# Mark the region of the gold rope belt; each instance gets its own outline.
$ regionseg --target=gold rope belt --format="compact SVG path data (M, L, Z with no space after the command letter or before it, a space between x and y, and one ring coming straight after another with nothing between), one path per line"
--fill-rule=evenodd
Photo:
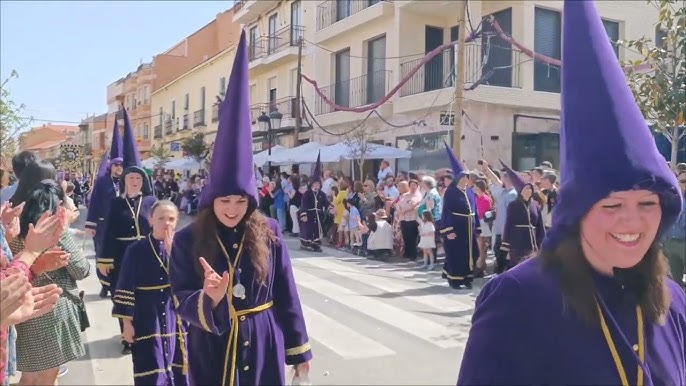
M273 301L268 302L250 309L240 310L236 310L231 302L229 302L229 313L231 326L230 328L225 357L225 362L222 385L226 385L226 381L227 367L229 359L229 353L232 352L231 363L229 371L231 372L230 377L229 386L233 386L235 382L236 359L237 355L238 335L239 330L238 326L239 320L244 321L246 316L257 314L270 308L273 306ZM228 288L232 289L231 282L234 280L230 280L230 284ZM231 294L227 294L227 296L231 296Z

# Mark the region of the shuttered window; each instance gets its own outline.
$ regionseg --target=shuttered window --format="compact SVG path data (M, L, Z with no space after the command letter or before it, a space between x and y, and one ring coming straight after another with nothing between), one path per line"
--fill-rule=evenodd
M534 49L535 52L557 59L561 59L561 16L560 12L539 8L535 8ZM539 91L556 92L560 92L560 69L554 66L538 61L534 63L534 90Z
M616 43L619 39L619 23L611 21L606 20L602 20L603 25L607 33L616 55L619 59L619 45Z
M486 81L487 85L506 87L512 87L512 74L513 70L512 65L512 50L511 45L498 37L493 27L487 20L482 20L482 26L483 36L491 35L490 42L490 49L488 52L488 61L483 65L482 72L482 76L487 76L489 72L493 72ZM512 8L508 8L492 14L497 23L506 34L511 36L512 32ZM485 60L485 56L489 47L487 38L482 38L482 61Z

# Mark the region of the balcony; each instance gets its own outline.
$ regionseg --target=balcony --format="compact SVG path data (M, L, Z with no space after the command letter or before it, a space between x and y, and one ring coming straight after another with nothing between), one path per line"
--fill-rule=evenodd
M163 137L162 130L162 124L161 124L154 126L154 139L160 139Z
M366 74L358 77L343 81L321 88L321 92L330 100L339 105L349 107L358 107L374 103L383 98L389 92L391 85L391 71L377 71L370 74ZM328 104L321 98L317 97L315 101L315 115L320 115L330 113L336 111L333 107Z
M393 15L395 11L394 5L389 0L351 0L347 1L327 0L317 5L316 18L316 25L318 33L314 35L315 42L321 43L333 38L340 34L355 28L375 21L380 18Z
M188 130L189 128L189 114L184 114L182 120L182 128L179 130Z
M218 122L219 118L219 104L214 104L212 107L212 111L211 122L213 123Z
M262 14L268 11L280 2L277 0L237 0L234 9L233 23L247 24L258 17Z
M167 118L164 123L165 131L165 135L172 135L173 133L173 121L171 118Z
M275 66L289 59L297 59L299 38L304 37L305 27L297 25L289 25L277 31L270 35L260 37L255 41L251 42L249 46L249 68L252 70L259 66L264 66L260 69L267 70L272 66Z
M268 115L275 110L277 110L283 115L282 120L295 117L297 107L296 98L292 96L287 96L270 102L257 104L250 106L252 124L257 124L257 119L263 112ZM282 127L287 126L283 120Z
M520 88L520 65L522 58L522 52L505 47L498 47L492 46L488 58L482 57L482 44L468 44L465 48L465 81L467 87L473 86L478 82L477 87L490 86L512 88ZM400 91L400 97L408 96L454 86L455 56L453 49L447 49L422 66L402 87ZM421 58L400 63L400 78L403 79L421 63ZM484 59L488 60L485 64Z
M194 128L199 127L204 127L206 126L205 113L205 109L202 109L195 111L193 115L193 126Z

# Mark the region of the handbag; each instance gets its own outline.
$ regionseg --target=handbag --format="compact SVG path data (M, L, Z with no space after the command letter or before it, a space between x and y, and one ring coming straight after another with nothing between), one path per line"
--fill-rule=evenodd
M63 290L63 294L73 302L77 306L80 325L80 331L83 332L91 326L85 304L84 297L84 291L80 291L78 297L72 294L68 290ZM58 284L46 273L44 275L54 284Z

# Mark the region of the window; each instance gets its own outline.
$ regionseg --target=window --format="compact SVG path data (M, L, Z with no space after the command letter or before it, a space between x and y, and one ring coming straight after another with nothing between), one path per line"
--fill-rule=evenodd
M205 88L203 85L200 90L200 106L199 110L204 110L205 106L205 96L206 98Z
M251 60L255 59L258 52L256 47L258 39L258 31L257 26L253 26L249 31L249 59Z
M296 0L291 3L291 10L290 43L292 45L297 45L302 34L302 9L300 0Z
M294 97L297 93L297 80L298 82L297 76L298 76L297 72L297 68L294 68L289 70L289 83L290 81L289 88L289 95Z
M351 0L337 0L336 3L336 21L339 21L344 19L348 17L352 14L352 7Z
M277 77L273 77L268 79L268 100L270 104L270 108L269 112L273 111L275 107L276 107L274 102L276 101L277 97Z
M257 85L255 84L251 84L250 87L249 95L250 99L249 103L254 104L256 104L256 95Z
M175 101L172 101L171 110L171 117L172 119L176 118L176 117L175 113L176 109Z
M510 44L497 37L491 24L484 20L482 23L483 32L482 45L482 61L488 52L488 62L482 66L482 77L492 71L492 75L486 80L486 84L494 86L509 87L513 87L512 78L512 50ZM512 32L512 9L508 8L492 14L497 23L505 33L511 36ZM490 46L488 37L486 36L490 36ZM515 70L519 67L515 65Z
M277 20L279 14L275 13L268 18L268 45L267 50L268 48L267 54L271 54L275 52L278 46L277 35L276 36L277 26Z
M219 81L219 92L218 92L222 97L225 95L227 86L226 85L226 79L225 77L221 77Z
M145 104L147 104L149 101L149 90L148 86L144 86L144 97L143 99Z
M334 102L339 105L348 107L350 102L350 48L335 54L335 71L334 76L335 80L334 89Z
M619 44L616 43L619 39L619 24L620 23L606 20L603 19L602 22L605 29L615 52L616 57L619 58Z
M159 109L159 125L162 125L163 121L163 117L164 113L163 114L163 109L161 106Z
M146 121L146 123L144 123L143 132L143 139L149 139L149 125Z
M184 109L186 113L189 109L189 95L187 92L184 97Z
M534 51L552 58L561 59L561 16L560 12L545 9L536 7L535 12L534 41ZM534 90L538 91L555 92L560 92L560 68L536 61L534 64Z
M367 49L367 94L366 103L373 103L383 98L385 94L386 86L386 38L385 35L369 41L368 40Z

